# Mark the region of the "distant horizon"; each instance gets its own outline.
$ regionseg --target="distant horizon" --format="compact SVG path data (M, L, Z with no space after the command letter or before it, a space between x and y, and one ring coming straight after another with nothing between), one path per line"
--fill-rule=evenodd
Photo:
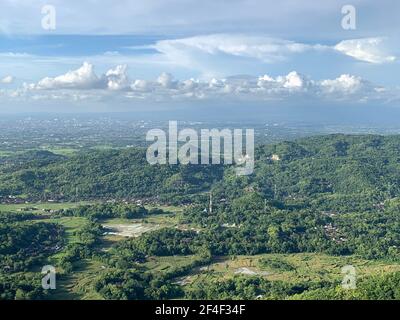
M217 108L209 107L203 107L201 111L192 107L187 110L183 109L167 109L155 111L153 110L130 111L132 110L108 111L97 111L79 110L79 112L71 110L53 111L29 111L13 113L11 112L0 112L0 117L7 118L40 117L87 117L98 118L104 116L108 116L133 119L136 120L168 121L172 120L187 121L197 121L206 122L208 121L264 123L276 122L313 124L360 125L365 124L372 125L385 126L390 125L394 126L398 125L400 117L400 108L390 107L386 107L383 111L373 107L366 108L356 107L325 108L313 107L288 107L264 108L263 106L253 107L250 113L246 107L239 107L232 110L230 106Z

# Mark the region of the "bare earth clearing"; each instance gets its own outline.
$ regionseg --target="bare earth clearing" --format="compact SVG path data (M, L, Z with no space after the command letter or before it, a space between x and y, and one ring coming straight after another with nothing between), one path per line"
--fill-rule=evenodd
M137 237L146 232L157 229L159 225L148 224L138 223L134 223L130 224L123 224L103 225L103 226L106 230L105 235L115 235L125 237Z

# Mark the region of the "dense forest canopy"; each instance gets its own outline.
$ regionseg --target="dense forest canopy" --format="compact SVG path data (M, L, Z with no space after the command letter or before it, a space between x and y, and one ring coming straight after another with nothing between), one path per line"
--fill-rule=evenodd
M134 148L115 150L83 152L67 159L46 152L32 158L30 153L24 156L17 155L18 165L10 166L11 158L0 165L0 197L28 195L36 199L75 199L141 197L157 197L192 194L216 188L223 189L226 196L236 196L245 192L245 186L258 191L264 198L278 200L291 200L295 203L310 201L317 206L324 205L329 210L333 207L340 209L345 202L347 207L352 206L356 209L367 209L385 199L398 196L400 192L400 168L399 164L400 152L400 140L398 136L358 136L333 135L302 139L292 142L284 142L273 145L258 146L255 155L255 174L244 177L236 177L232 167L219 165L149 165L146 160L144 149ZM360 201L349 201L349 196L353 197Z

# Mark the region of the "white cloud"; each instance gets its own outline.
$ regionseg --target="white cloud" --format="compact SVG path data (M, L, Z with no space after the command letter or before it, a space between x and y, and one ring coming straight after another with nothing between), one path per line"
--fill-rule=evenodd
M23 59L28 58L33 56L27 53L13 52L0 52L0 57L5 58L25 58Z
M170 40L162 40L157 42L154 47L157 50L178 63L191 63L193 59L191 57L196 54L219 55L223 54L241 57L255 58L270 63L284 60L288 55L293 54L302 53L308 50L319 50L327 47L320 45L311 45L280 39L262 36L258 36L231 34L213 34L211 35L197 36L186 38Z
M293 71L285 75L275 77L264 75L259 77L251 76L236 76L224 78L214 78L210 80L189 79L183 80L175 80L171 74L163 73L154 80L135 79L129 80L126 66L118 66L109 70L100 77L95 74L93 65L85 63L78 69L54 78L46 78L35 84L27 84L18 90L8 91L8 97L18 99L52 99L57 100L68 99L76 101L81 100L127 99L152 102L169 101L249 101L291 101L295 103L301 99L309 100L358 102L377 101L383 102L392 99L394 94L393 90L377 86L354 75L344 74L334 79L314 80Z
M89 89L101 86L100 85L100 80L95 73L93 65L85 61L79 69L67 72L66 74L58 76L54 78L47 77L39 81L34 87L37 89Z
M1 79L0 78L0 83L5 84L10 84L14 81L14 77L10 75L9 75L5 77Z
M131 89L134 91L140 91L145 92L151 90L152 86L150 82L149 81L137 79L138 80L135 80L131 86Z
M262 91L271 95L279 96L280 95L286 96L287 94L306 93L311 90L315 87L315 82L309 79L305 76L295 71L293 71L285 75L274 78L267 75L260 76L257 80L256 85Z
M123 90L128 88L130 84L129 83L129 79L127 73L127 65L119 65L113 69L108 70L105 75L105 76L107 83L107 87L112 90Z
M109 70L102 76L97 76L94 70L94 66L88 62L84 62L82 66L75 70L69 71L65 74L53 78L47 77L34 84L30 84L28 87L32 89L41 90L53 90L74 89L76 90L101 89L120 90L129 89L130 83L127 73L127 65L119 65L114 68Z
M119 54L115 52L89 56L47 56L5 52L0 54L0 67L5 75L12 74L20 79L43 79L36 84L37 88L50 90L52 88L69 89L92 88L109 88L115 90L128 90L132 83L128 78L126 65L144 78L154 76L162 71L166 71L180 78L188 78L194 76L201 79L221 78L233 74L245 74L249 73L255 75L265 69L276 74L287 72L289 67L295 69L300 65L302 69L316 77L332 73L336 78L335 67L339 66L341 70L350 70L353 61L365 61L369 63L390 62L395 58L385 46L386 42L379 38L373 38L346 40L331 46L314 43L303 43L263 36L257 36L244 34L212 34L210 35L158 41L153 45L160 53L133 54L124 52ZM103 74L96 75L92 65L87 63L77 70L76 65L86 60L90 61L103 70L112 65L121 65ZM367 69L369 75L379 79L383 74L378 65L373 69ZM173 79L164 78L164 86L175 85ZM394 76L389 80L381 79L387 83L395 81ZM346 55L350 59L337 59L341 55ZM52 70L53 74L50 78L45 70ZM362 70L358 69L365 66L357 66L357 71L365 73L366 69ZM291 86L294 82L290 82L285 86ZM399 63L392 66L398 69ZM67 69L74 70L63 74Z
M246 70L252 66L267 64L281 64L288 61L293 62L303 59L307 64L314 56L322 61L326 59L335 59L331 53L346 55L356 60L374 64L390 63L396 60L395 56L389 53L383 38L369 38L345 40L333 45L327 45L319 43L304 43L270 37L245 34L212 34L178 39L161 40L152 46L164 58L172 65L198 71L204 79L226 74L230 74L235 70Z
M162 87L171 89L171 88L175 87L175 83L171 74L163 72L157 79L157 83L161 85Z
M335 79L331 80L325 80L321 81L321 88L327 92L332 93L336 92L353 93L363 87L361 86L365 86L368 84L359 77L353 76L348 74L344 74L339 77Z
M342 41L335 46L334 49L344 54L354 58L361 61L377 64L392 62L396 60L395 56L387 54L385 49L383 45L384 39L382 38L365 38L363 39L354 39Z
M304 77L298 74L298 73L294 71L292 72L291 72L287 75L283 77L278 77L277 81L281 83L284 88L291 89L302 89L306 85L307 81Z

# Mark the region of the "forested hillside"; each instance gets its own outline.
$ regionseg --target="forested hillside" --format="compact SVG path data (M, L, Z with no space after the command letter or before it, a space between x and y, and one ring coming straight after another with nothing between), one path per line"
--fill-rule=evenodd
M221 179L223 170L222 166L181 166L149 165L146 160L146 153L144 149L132 148L123 150L95 151L82 153L69 159L55 159L49 152L47 165L39 164L37 160L33 161L26 161L24 165L12 168L4 165L0 179L0 196L12 195L17 196L25 194L36 199L44 198L61 199L115 198L132 197L154 197L165 194L188 194L203 191L209 189L214 181Z
M342 208L365 209L379 204L382 200L398 196L400 192L400 137L331 135L304 139L293 142L283 142L275 145L259 146L256 150L256 164L255 173L247 177L235 177L233 170L228 166L206 165L160 165L152 166L147 163L144 149L131 148L122 150L94 151L83 152L68 159L48 152L33 157L32 154L20 155L15 159L2 160L0 167L0 196L17 196L26 195L37 198L71 199L141 197L154 197L170 194L192 194L208 190L212 187L223 190L224 195L236 197L250 188L257 191L268 200L281 200L297 202L307 201L315 205L337 210Z

